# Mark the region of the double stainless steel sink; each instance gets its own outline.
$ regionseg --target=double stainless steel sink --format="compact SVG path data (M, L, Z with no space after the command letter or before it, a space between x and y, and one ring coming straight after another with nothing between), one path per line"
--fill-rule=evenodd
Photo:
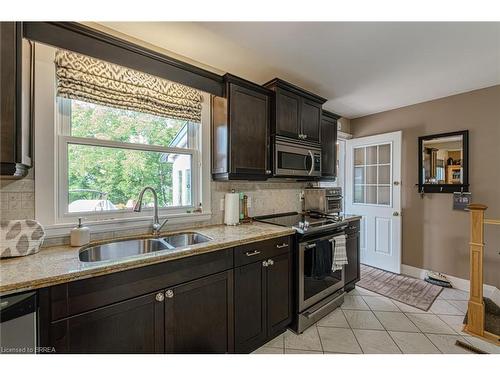
M80 261L85 262L94 262L118 259L165 250L173 250L210 241L212 239L197 232L188 232L175 234L162 238L134 239L117 241L80 249L79 256Z

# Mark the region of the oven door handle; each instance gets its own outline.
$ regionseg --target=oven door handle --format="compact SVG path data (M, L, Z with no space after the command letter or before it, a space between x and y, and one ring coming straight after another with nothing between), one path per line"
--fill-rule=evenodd
M306 312L304 315L307 319L311 319L322 311L331 306L332 304L337 302L338 298L345 296L345 292L343 292L340 295L331 301L330 301L324 305L315 310L311 312Z

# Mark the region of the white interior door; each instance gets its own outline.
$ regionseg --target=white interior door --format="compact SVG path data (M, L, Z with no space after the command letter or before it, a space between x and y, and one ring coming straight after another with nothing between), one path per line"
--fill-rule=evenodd
M401 131L351 139L346 141L346 153L345 212L362 216L360 237L361 255L361 263L400 274L401 265Z

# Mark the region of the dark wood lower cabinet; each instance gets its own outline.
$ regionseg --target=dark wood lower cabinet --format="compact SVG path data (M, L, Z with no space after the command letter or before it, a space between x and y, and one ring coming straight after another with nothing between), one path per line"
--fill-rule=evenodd
M54 348L56 353L245 353L252 351L284 331L291 321L291 237L281 237L205 254L45 288L38 291L39 307L39 346Z
M233 270L203 278L165 290L165 352L170 353L227 353L233 351L233 287Z
M156 299L158 292L135 298L51 323L50 328L51 346L55 348L56 353L162 353L164 349L164 304Z
M290 251L268 259L255 262L235 269L235 330L234 334L235 340L235 352L240 353L249 353L284 331L291 321L292 314L291 265L291 258Z
M348 291L354 289L355 285L360 279L360 221L354 221L349 224L348 229L346 229L346 250L348 261L348 263L345 267L344 281L345 285L345 289Z
M235 269L235 289L234 300L235 322L235 351L238 353L245 353L250 351L264 341L267 336L266 325L266 270L261 260Z

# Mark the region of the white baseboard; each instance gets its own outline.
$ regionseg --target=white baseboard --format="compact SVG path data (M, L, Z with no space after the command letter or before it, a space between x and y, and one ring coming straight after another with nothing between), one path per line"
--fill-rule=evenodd
M425 278L428 271L427 270L408 265L402 264L401 267L401 273L405 275L415 277L423 280ZM483 284L483 295L493 300L496 304L500 306L500 290L496 287L491 285ZM445 274L445 275L452 284L453 287L457 289L469 292L470 288L470 281L468 280Z

